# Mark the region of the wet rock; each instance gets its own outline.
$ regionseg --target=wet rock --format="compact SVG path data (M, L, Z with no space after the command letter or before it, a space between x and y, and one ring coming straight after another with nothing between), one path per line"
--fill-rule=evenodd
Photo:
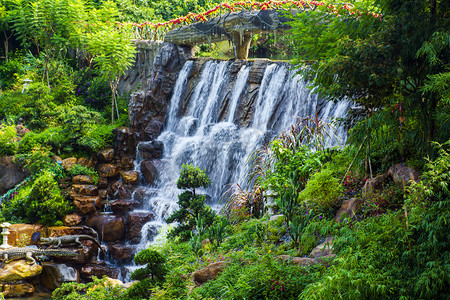
M257 84L259 85L262 81L263 76L265 72L265 70L268 64L269 60L265 59L257 59L256 61L255 59L250 70L248 78L248 82L252 84Z
M216 279L216 278L223 270L226 266L227 262L223 261L219 261L219 262L212 263L205 267L205 268L198 270L193 273L193 279L195 283L200 285L208 281Z
M81 273L80 271L81 278L89 280L92 280L92 276L97 276L95 277L101 278L106 275L107 276L111 278L115 278L116 279L119 275L119 270L116 268L107 266L106 263L102 262L103 263L91 263L84 265L81 269Z
M139 180L139 172L137 171L121 171L120 173L125 184L137 184Z
M94 181L90 176L86 175L77 175L73 177L72 180L73 183L79 185L90 185L94 184Z
M91 215L87 221L86 220L86 225L93 228L98 232L100 240L109 241L115 241L119 240L123 238L125 233L125 226L124 221L122 217L117 215L103 214Z
M75 197L74 198L74 206L77 212L81 215L87 215L95 213L97 210L101 208L101 198L98 196L77 196Z
M146 139L150 140L155 139L161 134L164 124L163 125L163 120L159 119L152 119L144 130L144 135L145 133Z
M126 127L118 127L113 130L114 138L115 136L114 147L115 151L118 156L130 155L130 156L134 157L136 153L136 134L134 130L130 128Z
M0 157L0 195L4 194L22 181L28 176L28 172L26 171L14 162L14 158L12 155L7 157Z
M118 176L120 171L120 167L119 165L109 164L102 164L98 166L97 170L100 177L104 177L109 178Z
M138 145L138 151L140 151L143 158L146 159L159 159L163 157L163 149L164 145L162 141L155 140L153 141L147 142L143 142Z
M157 168L160 164L160 161L150 160L146 160L142 162L140 167L141 171L142 174L147 183L151 184L155 183L159 175L159 173Z
M60 264L49 262L44 262L42 265L43 270L40 277L40 281L41 285L42 285L48 289L53 290L60 287L62 283L67 282L79 282L80 278L78 271L74 268L66 265L67 264Z
M99 190L99 195L98 195L102 200L106 200L108 195L108 190L104 189L100 189L102 190Z
M110 148L107 148L100 151L97 156L101 162L110 162L113 160L114 156L114 149Z
M73 213L74 214L69 214L64 216L63 223L66 226L74 226L78 225L82 222L82 218L79 214Z
M10 263L5 264L3 268L0 268L0 282L14 282L37 276L37 275L41 274L42 270L41 266L37 264L30 265L25 259L20 259L22 260L17 260L9 262Z
M121 159L121 170L133 170L134 168L134 162L132 158L125 156L124 155Z
M337 222L341 222L341 219L345 213L348 217L354 217L356 213L360 211L363 200L362 200L358 198L350 198L352 199L344 200L340 208L335 217L335 221Z
M85 167L88 165L89 161L90 160L84 157L80 157L77 161L77 165L78 164Z
M98 190L97 186L93 185L85 184L73 184L69 195L73 198L79 195L80 196L97 196L98 194Z
M131 198L131 193L122 181L117 181L113 183L111 187L111 191L113 192L114 198L121 199L127 199Z
M389 176L386 174L381 174L383 175L379 175L374 178L370 179L367 180L362 190L364 195L368 194L366 193L381 191L389 181Z
M97 186L99 187L97 188L107 188L108 186L108 182L107 178L103 177L99 177Z
M127 238L133 242L138 242L140 237L142 227L148 222L152 221L155 217L152 213L142 212L133 212L129 214L128 221L128 233Z
M392 177L395 183L401 185L408 185L410 180L411 181L419 182L420 173L412 168L404 165L405 164L400 163L394 165L389 168L387 174Z
M312 250L309 256L311 258L316 258L323 257L327 256L332 255L332 245L333 237L327 237L325 241L324 242L320 244Z
M28 283L19 283L17 284L0 284L0 291L5 298L12 298L29 296L33 294L34 292L34 287L32 284Z
M123 200L117 200L111 203L110 207L113 212L113 213L122 215L136 208L139 204L139 202L131 200L127 200L121 199Z
M63 159L61 163L64 170L68 171L74 166L77 164L77 158L73 157Z
M31 237L35 232L39 232L44 233L45 229L45 227L41 225L19 224L12 224L9 229L10 233L8 237L8 244L12 246L24 246L23 243L27 245L31 244ZM19 245L19 242L23 244Z
M74 227L62 226L52 226L46 228L47 237L56 237L66 235L75 235L86 234L90 234L93 232L90 230L86 230L90 228L83 226Z
M109 249L110 253L113 258L114 259L124 261L131 261L131 260L136 252L134 247L124 245L120 244L114 244L109 247Z

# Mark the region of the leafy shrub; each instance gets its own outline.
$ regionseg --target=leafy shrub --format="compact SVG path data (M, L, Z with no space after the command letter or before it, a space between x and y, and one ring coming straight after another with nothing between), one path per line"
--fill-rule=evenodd
M52 299L59 300L65 300L69 299L76 300L86 300L90 299L103 300L115 300L128 299L125 289L117 285L112 285L106 278L99 279L93 275L93 281L85 284L76 282L64 283L60 287L53 291L52 295Z
M368 193L365 197L363 205L362 210L365 216L374 216L382 214L389 210L393 210L401 208L403 204L404 200L404 195L403 188L395 184L390 184L384 188L381 192L374 192Z
M51 159L52 154L50 151L50 147L47 147L38 145L34 145L29 152L22 154L16 154L16 162L22 165L27 169L33 174L38 174L45 170L52 170L57 174L61 168L58 164ZM27 136L31 134L29 133Z
M71 211L72 207L65 201L60 192L58 184L54 178L54 174L47 170L43 170L35 180L30 188L26 188L20 191L21 193L10 202L2 207L3 214L6 219L14 221L14 220L19 218L28 223L34 223L38 222L44 224L42 225L50 226L63 223L60 220L63 216Z
M177 181L177 187L186 190L178 196L179 200L177 202L180 208L179 210L173 212L166 220L167 223L177 222L180 224L170 232L169 236L173 237L178 236L185 241L191 237L191 233L196 225L196 219L205 218L205 225L209 225L213 222L215 214L210 207L205 205L205 196L196 194L196 188L207 187L211 182L203 170L188 164L183 164L180 176Z
M88 168L84 166L77 164L76 163L68 172L72 178L78 175L87 175L91 177L91 178L94 182L95 185L96 183L97 185L99 176L98 174L95 170L94 168Z
M19 90L11 90L5 91L0 93L0 118L4 118L9 117L18 118L22 111L23 111L23 107L26 102L29 98L29 95L25 93L24 94Z
M76 84L75 91L77 96L83 99L84 105L90 108L94 109L98 111L102 111L108 106L111 99L111 90L107 82L106 82L96 75L94 70L88 67L79 69L73 76Z
M337 203L342 191L342 187L339 183L339 180L333 176L333 172L328 169L324 169L319 172L313 175L306 185L305 189L299 194L299 199L305 202L312 208L318 212L322 212L327 213L334 208L339 203Z
M15 154L18 148L18 141L16 130L14 125L1 125L0 123L0 156L4 156L13 155Z
M9 59L9 61L3 60L0 64L0 89L6 90L12 87L12 86L15 81L15 74L19 73L23 63L23 56L21 52L18 51L12 55Z

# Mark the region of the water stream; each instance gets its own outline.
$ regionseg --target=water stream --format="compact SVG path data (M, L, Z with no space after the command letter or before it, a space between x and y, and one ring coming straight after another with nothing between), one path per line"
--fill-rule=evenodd
M145 206L140 210L153 212L156 219L143 226L141 233L141 242L136 247L138 251L147 247L153 240L158 231L165 224L164 220L177 208L177 197L181 191L177 189L175 183L179 175L179 171L183 163L191 163L205 170L212 182L211 186L201 192L207 194L208 204L216 208L220 206L219 199L230 183L240 182L246 172L246 159L254 151L294 123L297 117L303 117L317 114L322 118L343 117L350 104L344 102L337 104L323 101L307 87L307 83L284 63L271 63L266 67L255 102L252 123L247 127L239 127L237 122L241 95L249 89L248 77L251 66L249 62L240 68L230 94L227 114L219 121L219 109L226 97L225 91L230 82L230 69L233 62L212 60L205 63L196 84L192 89L187 107L180 117L182 98L186 91L193 61L186 62L178 76L166 118L165 129L158 138L164 145L164 154L159 168L160 176L156 186L145 187L147 200ZM337 133L345 138L341 127ZM329 144L337 143L330 139Z

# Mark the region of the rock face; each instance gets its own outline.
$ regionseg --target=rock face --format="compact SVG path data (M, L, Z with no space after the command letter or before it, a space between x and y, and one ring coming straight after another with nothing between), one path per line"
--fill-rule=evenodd
M151 160L146 160L141 163L140 169L141 167L141 172L143 176L147 183L152 184L157 180L159 174L157 168L160 163L159 161Z
M412 168L399 163L394 165L389 168L387 174L391 176L395 183L401 185L407 185L411 180L417 182L419 181L420 173L415 170Z
M86 225L93 228L98 232L100 240L109 241L115 241L119 240L123 238L125 233L125 226L123 218L121 216L105 214L100 214L96 215L92 215L86 222Z
M141 143L138 145L138 149L144 159L159 159L163 157L163 142L155 140L149 142Z
M97 170L100 177L104 177L109 178L118 176L120 171L120 166L112 164L102 164L98 166Z
M212 280L216 278L223 270L226 266L227 262L223 261L219 261L219 262L212 263L205 267L205 268L198 270L193 273L193 281L200 285L210 280Z
M139 180L139 172L137 171L124 171L120 172L123 182L127 184L137 184Z
M5 264L3 268L0 268L0 282L14 282L37 276L37 275L41 274L42 270L41 266L37 264L31 265L27 263L25 259L13 261L9 263Z
M42 263L43 271L40 277L40 281L43 286L51 290L53 290L60 287L62 283L67 282L79 282L80 278L78 271L74 268L63 264L59 264L48 262Z
M344 214L345 214L349 217L351 217L355 216L355 213L359 212L360 208L361 210L361 204L364 202L360 199L356 198L350 198L352 199L344 200L340 208L335 217L335 221L337 222L341 222L341 220Z
M144 224L150 221L154 220L154 216L152 213L140 212L133 212L129 214L128 223L128 233L127 238L132 242L139 242L139 241L141 230Z
M97 276L95 277L101 278L105 275L112 278L117 278L119 274L119 270L116 268L112 268L107 266L106 263L101 263L97 264L91 263L92 264L87 264L82 267L81 270L81 274L80 272L81 277L85 279L92 280L92 276Z
M87 215L95 213L101 206L101 197L97 196L75 196L74 199L74 206L78 214L83 215Z
M43 232L45 228L41 225L19 224L12 224L9 230L10 234L8 237L8 244L12 246L19 246L19 239L21 243L22 242L26 242L24 243L29 244L31 243L31 237L33 233L38 232ZM23 237L26 237L26 240L23 239Z
M12 156L7 157L0 157L0 195L6 193L7 191L15 186L25 179L28 176L28 172L27 172L15 163Z
M332 243L333 239L332 237L328 237L325 241L312 250L309 256L311 258L318 258L332 255Z
M179 46L169 43L146 41L138 41L136 44L137 52L135 65L128 70L127 73L119 83L118 90L120 94L129 93L139 86L143 88L132 94L129 104L129 115L131 127L129 130L119 129L120 131L116 140L116 149L125 149L134 150L137 142L145 140L150 135L155 135L158 130L158 126L155 121L163 122L176 80L179 72L186 61L191 58L193 54L191 47ZM143 132L147 129L147 133Z
M11 298L28 296L33 294L34 292L34 288L32 284L28 283L20 283L16 284L0 284L0 291L6 299L7 298Z
M114 149L110 148L107 148L102 150L98 153L98 157L100 161L105 162L110 162L113 160L115 152L114 153Z
M62 165L63 169L67 171L71 169L73 166L77 164L77 158L73 157L69 157L71 158L67 158L63 160L62 161Z

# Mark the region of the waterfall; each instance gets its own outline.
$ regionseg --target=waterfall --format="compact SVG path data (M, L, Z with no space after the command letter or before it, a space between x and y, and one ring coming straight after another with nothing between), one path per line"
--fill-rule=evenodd
M156 186L146 187L146 203L142 210L152 211L157 219L144 225L141 234L141 243L137 246L137 250L144 249L160 227L165 224L164 220L177 208L177 196L182 192L175 187L182 163L192 164L204 170L211 180L211 186L199 192L207 195L207 203L214 207L220 206L219 199L230 183L240 182L246 171L246 159L254 151L294 123L297 117L303 117L318 114L321 118L342 117L351 104L344 102L337 104L329 102L322 105L323 101L307 87L307 82L293 70L289 70L289 65L282 63L270 63L264 70L254 103L252 120L247 127L239 124L239 116L244 94L249 93L250 85L248 78L252 68L250 61L241 66L233 82L231 74L232 62L210 60L205 63L189 93L184 93L188 88L193 61L186 62L178 76L166 117L166 128L157 139L164 144L164 154L159 167L159 179ZM342 127L337 133L344 136ZM329 146L337 141L329 141ZM223 111L225 104L229 108ZM221 108L224 114L220 115Z

